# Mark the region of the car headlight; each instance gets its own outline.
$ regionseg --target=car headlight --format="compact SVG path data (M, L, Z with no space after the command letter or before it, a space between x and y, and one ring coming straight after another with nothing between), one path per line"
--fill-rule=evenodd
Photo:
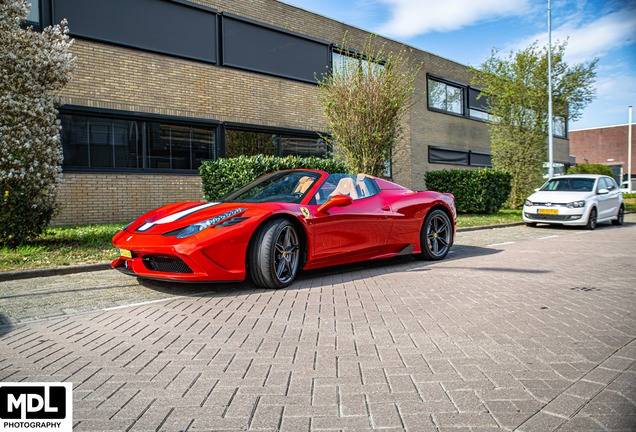
M209 227L217 224L239 213L244 212L247 208L238 208L233 210L229 211L210 219L200 222L194 224L180 230L176 236L178 238L185 238L193 235Z
M585 207L585 203L587 203L583 200L579 200L581 201L574 201L567 204L567 207L570 208L581 208Z
M526 206L533 206L534 204L533 202L527 199L524 204Z

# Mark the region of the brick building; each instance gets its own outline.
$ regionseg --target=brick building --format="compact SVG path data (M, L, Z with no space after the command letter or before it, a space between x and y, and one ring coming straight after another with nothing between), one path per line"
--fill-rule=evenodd
M317 97L316 78L349 54L338 47L347 32L352 47L361 47L368 32L275 0L34 0L30 21L37 26L68 19L70 31L76 41L73 50L78 59L74 81L63 90L61 112L64 164L60 199L63 209L55 224L125 221L168 202L203 199L197 169L202 160L256 153L274 154L323 155L327 150L321 136L329 131ZM394 181L416 189L424 188L423 174L432 169L490 166L490 142L484 100L475 98L479 91L470 87L471 73L465 65L413 48L408 61L422 66L416 85L414 104L404 121L405 138L395 151L391 170ZM556 139L555 162L569 162L568 139ZM404 45L384 38L388 50L400 50Z
M606 165L612 169L615 178L619 183L627 179L628 167L628 132L629 124L587 129L573 130L569 132L570 144L570 152L575 157L578 164L585 163ZM634 134L636 131L632 131L632 178L636 178L636 147L634 147Z

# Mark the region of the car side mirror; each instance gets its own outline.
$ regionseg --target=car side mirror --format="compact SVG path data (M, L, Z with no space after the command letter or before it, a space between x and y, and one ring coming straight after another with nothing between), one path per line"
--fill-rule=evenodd
M352 198L347 195L335 195L323 204L317 209L316 213L321 214L327 214L328 210L334 207L344 207L352 204Z
M602 195L609 194L610 191L607 189L603 188L598 190L598 194Z

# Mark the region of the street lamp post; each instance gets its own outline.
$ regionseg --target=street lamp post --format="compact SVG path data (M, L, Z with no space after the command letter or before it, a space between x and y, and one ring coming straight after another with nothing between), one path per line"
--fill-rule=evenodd
M548 154L549 158L548 163L548 178L552 178L554 176L553 143L553 118L552 95L552 83L551 60L551 0L548 0Z
M631 193L633 192L632 187L632 180L631 178L632 166L631 162L632 158L632 107L630 104L628 111L628 118L629 122L628 127L628 174L627 178L628 182L628 192Z

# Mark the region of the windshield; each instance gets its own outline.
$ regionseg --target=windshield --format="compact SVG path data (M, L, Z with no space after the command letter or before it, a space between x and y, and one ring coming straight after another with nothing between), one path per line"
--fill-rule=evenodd
M582 192L590 192L594 190L595 178L555 178L550 180L541 187L540 191L559 191Z
M222 201L225 202L238 202L252 203L272 202L300 203L311 187L320 176L318 173L303 171L285 171L265 175L244 187L226 196Z

